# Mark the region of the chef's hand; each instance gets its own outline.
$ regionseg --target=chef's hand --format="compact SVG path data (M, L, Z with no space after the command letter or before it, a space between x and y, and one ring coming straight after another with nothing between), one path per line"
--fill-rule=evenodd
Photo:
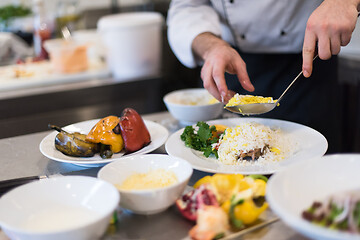
M197 57L201 58L204 62L201 72L201 78L202 78L204 87L219 101L226 102L235 94L228 90L225 79L225 72L232 74L236 74L243 88L248 91L254 91L254 87L251 83L246 69L246 65L236 50L232 48L229 44L211 33L202 33L195 38L192 45L193 51Z
M302 67L304 76L308 77L312 74L313 60L316 51L318 52L319 58L325 60L330 59L332 55L337 55L340 51L341 46L346 46L350 41L352 33L355 28L358 14L358 10L360 10L360 0L325 0L311 15L308 20L305 32L305 35L303 47L303 65Z

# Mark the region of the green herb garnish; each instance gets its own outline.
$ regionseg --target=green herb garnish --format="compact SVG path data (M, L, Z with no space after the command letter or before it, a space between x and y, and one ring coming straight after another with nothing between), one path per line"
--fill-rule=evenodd
M217 127L213 126L210 127L207 123L201 121L196 124L197 128L198 127L197 131L193 126L186 126L183 133L182 133L180 137L183 142L184 140L185 146L186 146L196 150L201 151L203 152L205 157L209 157L210 155L214 154L215 157L218 158L217 150L212 148L212 144L218 142L219 138L213 135L213 132L216 132L216 128Z
M10 19L17 17L24 17L29 15L32 13L31 9L25 6L21 5L5 5L7 6L0 7L0 23L4 23L6 27Z

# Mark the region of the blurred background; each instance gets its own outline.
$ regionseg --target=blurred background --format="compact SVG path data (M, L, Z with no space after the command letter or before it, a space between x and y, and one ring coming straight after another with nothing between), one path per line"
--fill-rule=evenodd
M132 107L142 114L166 111L162 98L165 94L177 89L201 87L200 68L189 69L181 65L172 52L168 44L166 32L166 18L170 0L21 0L0 0L0 138L9 137L46 130L49 122L61 126L81 121L112 115L120 115L124 107ZM332 116L340 119L342 123L339 127L343 129L342 144L342 152L360 151L360 27L356 28L351 44L343 48L339 56L338 77L338 106L342 112L342 116Z

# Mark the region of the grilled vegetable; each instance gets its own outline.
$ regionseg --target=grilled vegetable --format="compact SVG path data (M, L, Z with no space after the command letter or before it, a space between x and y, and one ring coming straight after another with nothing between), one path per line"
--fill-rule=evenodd
M112 157L113 153L111 150L109 145L99 144L101 145L100 148L100 155L102 159L108 159Z
M64 154L69 156L76 157L90 157L94 156L95 153L99 152L99 144L93 143L86 140L86 135L84 134L78 133L80 132L69 133L57 126L49 124L49 128L53 129L59 132L56 136L55 139L55 148Z
M124 140L125 144L125 148L127 152L133 152L138 150L149 144L151 141L150 134L143 120L139 114L135 110L130 108L123 109L121 120L120 118L120 123L121 134Z
M121 151L124 147L124 141L122 136L120 132L119 121L120 121L119 117L115 116L109 116L100 120L91 130L86 137L86 140L92 142L96 143L100 143L111 146L110 147L110 149L113 153L117 153Z

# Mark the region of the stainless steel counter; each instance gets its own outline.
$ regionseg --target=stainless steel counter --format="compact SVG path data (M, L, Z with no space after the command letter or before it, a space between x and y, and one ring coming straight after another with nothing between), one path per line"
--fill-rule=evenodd
M28 176L60 173L65 175L78 174L71 171L86 170L80 174L95 177L99 168L86 168L66 163L62 163L51 160L42 155L39 150L39 145L42 139L52 131L46 131L37 133L2 139L0 141L0 180L3 180ZM194 225L180 216L174 206L162 213L149 216L136 215L126 211L120 211L118 215L119 219L118 223L114 225L110 225L106 234L102 239L106 240L115 239L150 239L163 240L174 239L185 239L189 230ZM303 240L307 239L286 226L283 222L280 221L269 226L251 233L244 235L241 239L251 240L255 239L278 240ZM143 115L144 119L157 122L168 128L171 133L182 127L171 116L168 112L154 113L156 114ZM195 170L189 184L190 186L198 179L208 174ZM152 153L166 153L163 145ZM0 240L7 240L7 237L0 230ZM223 117L230 117L233 115L228 115L224 112Z

